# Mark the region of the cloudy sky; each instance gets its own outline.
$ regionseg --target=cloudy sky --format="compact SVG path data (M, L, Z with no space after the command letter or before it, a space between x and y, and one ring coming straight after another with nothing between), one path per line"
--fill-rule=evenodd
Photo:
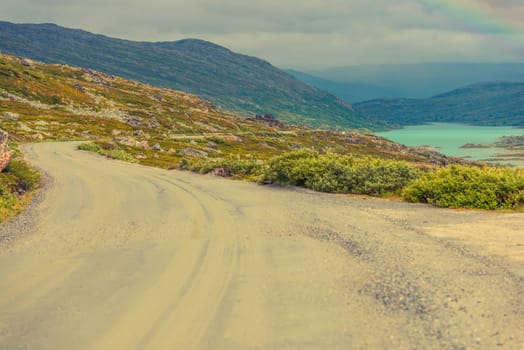
M191 37L213 41L238 52L261 57L280 67L306 69L373 63L397 63L467 61L482 62L524 62L524 0L250 0L0 0L0 20L22 23L35 23L50 22L116 37L134 40L167 41Z

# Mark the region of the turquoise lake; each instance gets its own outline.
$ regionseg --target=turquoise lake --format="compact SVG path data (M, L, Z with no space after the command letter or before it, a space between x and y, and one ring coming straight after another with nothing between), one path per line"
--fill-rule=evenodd
M424 125L407 126L402 129L398 129L386 132L376 133L378 135L399 143L409 146L429 146L436 147L438 152L448 155L462 157L474 160L485 160L495 156L496 154L509 153L507 150L498 148L460 148L465 144L469 143L474 144L490 144L495 142L500 137L505 136L524 135L524 129L509 127L493 127L475 126L460 124L438 123L433 123ZM512 161L513 164L524 166L524 162L518 161Z

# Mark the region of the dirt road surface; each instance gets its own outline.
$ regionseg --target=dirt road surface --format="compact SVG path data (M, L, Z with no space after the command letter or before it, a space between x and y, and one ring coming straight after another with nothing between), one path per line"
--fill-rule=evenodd
M52 180L42 202L26 215L3 227L0 251L0 350L80 349L225 349L229 350L274 349L524 349L524 215L446 210L399 202L322 194L303 190L272 187L174 171L165 171L110 160L77 150L74 144L44 143L25 147L28 158L47 172Z

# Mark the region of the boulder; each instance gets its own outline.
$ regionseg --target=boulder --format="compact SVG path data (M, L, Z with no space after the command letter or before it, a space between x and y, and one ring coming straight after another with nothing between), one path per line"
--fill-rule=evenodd
M19 121L20 117L19 118L19 114L10 112L5 112L3 118L9 120L15 121Z
M11 159L12 153L12 151L8 148L7 144L8 138L8 133L1 130L0 131L0 172L4 170L8 165Z
M185 156L189 156L199 158L206 158L208 155L208 153L204 151L199 150L192 148L185 148L179 151L180 154Z

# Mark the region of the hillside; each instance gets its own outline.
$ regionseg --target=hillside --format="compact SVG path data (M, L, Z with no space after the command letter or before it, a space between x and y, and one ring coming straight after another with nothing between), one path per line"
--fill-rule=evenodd
M289 151L300 149L313 149L318 151L371 156L389 159L400 159L427 164L446 164L455 160L433 152L405 147L373 135L353 132L318 131L303 127L286 125L268 116L245 118L215 110L212 104L193 95L163 88L158 88L87 69L61 65L50 65L12 56L0 54L0 128L10 133L11 140L21 143L48 140L96 140L110 150L119 150L133 156L139 163L167 168L176 167L183 159L206 158L225 158L261 160Z
M335 68L306 72L315 77L339 84L332 90L329 85L313 85L324 89L338 96L340 84L358 85L363 86L367 96L359 102L371 99L386 98L426 98L447 92L460 86L465 86L490 81L524 82L524 64L520 63L434 63L365 65Z
M468 86L426 99L378 99L357 103L355 106L367 114L383 119L388 122L406 125L411 124L418 124L428 122L454 122L481 125L501 125L524 126L524 83L496 82L488 82Z
M328 93L305 84L261 59L238 54L225 48L206 41L189 39L172 42L137 42L112 38L83 31L65 28L52 24L14 24L7 22L0 22L0 51L51 63L60 63L89 68L158 86L175 89L198 95L209 100L219 108L246 115L270 113L287 122L307 124L314 127L333 128L366 128L375 129L384 127L383 123L367 119L349 104Z

